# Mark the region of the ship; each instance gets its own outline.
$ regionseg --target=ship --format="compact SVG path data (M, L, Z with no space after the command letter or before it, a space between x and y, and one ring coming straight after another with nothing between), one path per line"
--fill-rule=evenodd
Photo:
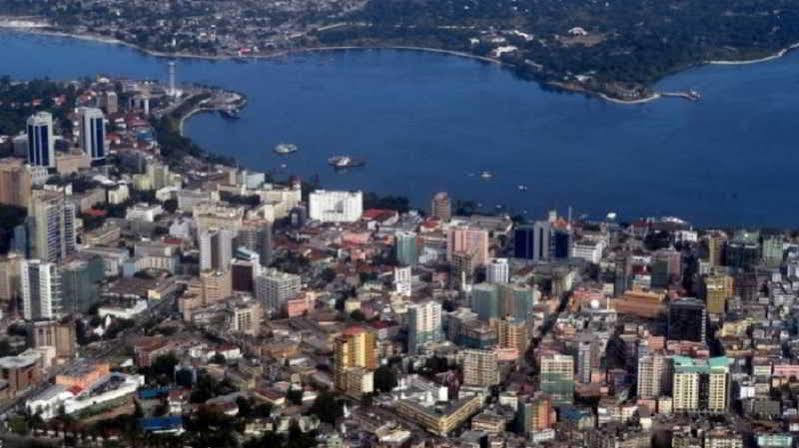
M492 172L488 171L483 171L480 173L480 177L485 180L488 180L493 178L494 176Z
M528 190L528 186L521 184L517 186L517 189L520 191L526 191Z
M299 151L297 145L288 143L280 143L274 147L274 152L281 155L285 155L293 153Z
M346 155L341 155L339 156L334 156L328 159L328 163L336 169L340 169L360 167L365 165L365 160L356 159Z
M227 108L220 109L219 112L222 117L229 119L238 119L240 118L239 113L240 112L238 108L232 107L225 107Z

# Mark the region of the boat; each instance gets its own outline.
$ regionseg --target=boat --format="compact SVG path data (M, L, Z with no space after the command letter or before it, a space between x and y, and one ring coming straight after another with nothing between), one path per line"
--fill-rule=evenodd
M281 155L285 155L293 153L299 151L297 145L288 143L280 143L274 147L274 152Z
M222 117L229 119L238 119L240 118L239 113L240 112L238 108L232 107L225 107L227 108L220 109L219 112Z
M491 179L494 177L493 173L492 173L489 171L483 171L479 174L481 178L486 180Z
M359 159L355 159L350 156L344 155L334 156L328 159L328 163L337 169L351 168L358 167L365 165L365 161Z
M525 185L521 184L517 186L517 189L520 191L527 191L528 189L529 188Z
M702 97L701 93L698 91L694 89L690 89L688 92L689 99L693 101L697 101L701 99Z

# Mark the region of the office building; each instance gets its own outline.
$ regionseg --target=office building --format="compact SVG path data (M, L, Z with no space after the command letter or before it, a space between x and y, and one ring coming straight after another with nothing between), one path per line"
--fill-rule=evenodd
M100 300L99 283L104 280L104 264L102 258L98 256L93 256L88 258L70 261L61 267L60 274L62 297L61 303L64 314L77 313L85 313Z
M762 258L765 265L770 268L774 268L778 267L782 264L784 255L784 246L782 237L778 235L764 238L762 244Z
M319 221L332 223L347 222L353 222L357 221L361 218L363 209L363 197L360 191L353 192L345 191L333 191L317 190L309 194L309 215L310 219Z
M25 260L20 263L20 274L23 316L26 320L47 319L56 319L62 317L61 287L58 267L53 263L49 263L38 260Z
M425 302L413 304L408 306L408 352L415 355L425 345L443 340L442 323L442 308L440 303L431 300Z
M724 255L725 265L730 267L748 271L754 268L760 262L760 256L759 233L753 232L740 231L736 233L732 240L728 242L725 248Z
M734 277L727 275L707 275L702 280L702 294L706 304L707 312L712 315L720 315L726 312L726 301L734 295Z
M209 305L223 301L233 295L231 270L223 271L201 271L198 277L192 278L189 282L185 296L198 298L198 303L203 306Z
M445 222L450 222L452 215L451 202L447 192L439 192L433 196L431 210L431 216Z
M110 115L118 112L118 95L113 91L105 91L102 97L102 105L105 109L106 113Z
M234 304L232 308L231 325L231 331L252 336L257 336L260 332L260 326L263 315L263 311L260 302L250 300L245 302Z
M499 285L499 298L500 316L509 316L526 321L532 312L533 308L536 304L536 292L531 286L524 284L515 284L510 283Z
M706 333L707 311L703 302L694 298L686 298L675 299L669 304L668 313L668 338L671 340L680 340L706 343Z
M488 232L482 229L472 228L465 226L458 226L449 229L447 237L447 257L448 261L453 262L453 253L460 252L466 254L472 257L473 268L484 266L489 261L489 245Z
M576 380L583 384L587 384L591 382L592 360L594 357L595 346L593 340L582 340L578 342L577 359L577 371Z
M33 195L31 202L31 217L32 231L28 232L32 240L34 257L47 262L55 262L63 260L76 249L76 210L74 204L65 201L63 193L54 191L36 190Z
M481 321L488 322L492 319L500 319L501 314L499 295L499 290L498 285L486 283L482 283L475 285L472 289L472 304L471 308L478 316Z
M397 232L395 236L395 252L397 263L401 266L415 266L418 262L418 249L417 234L413 232Z
M53 126L53 119L51 114L47 112L38 112L30 117L27 121L28 155L28 164L35 166L40 166L48 168L55 168L56 164L54 145Z
M670 390L671 380L671 366L669 358L660 353L653 353L639 357L638 361L637 376L637 397L644 399L655 399L666 393Z
M97 108L82 107L78 109L80 132L80 146L84 153L93 161L103 160L107 155L107 149L105 119L103 112Z
M256 298L264 304L266 310L273 312L282 309L283 305L287 300L295 297L299 294L301 287L301 278L297 275L278 271L275 269L270 269L257 276L255 282Z
M551 254L554 259L565 259L569 258L573 240L572 231L569 229L558 228L553 230L551 236Z
M463 377L464 385L468 386L487 387L497 385L500 381L497 356L495 352L491 350L484 350L468 349L463 351Z
M365 372L372 372L378 367L377 346L377 335L372 331L360 326L347 328L334 341L334 382L336 390L344 392L361 390L365 388L363 384L351 385L353 379L363 378ZM356 378L348 373L354 368L358 374Z
M727 238L722 232L715 231L710 233L707 238L708 252L708 261L711 266L722 266L724 261L724 250Z
M574 360L571 355L555 354L548 354L540 357L540 382L539 389L552 397L553 404L557 405L568 404L572 404L575 387L574 374Z
M200 270L225 270L229 269L232 258L233 250L233 242L236 235L235 231L227 229L212 229L210 230L204 230L199 233L200 263Z
M21 294L20 275L20 263L24 260L24 256L11 252L4 258L0 259L0 307L7 310L9 303L16 303Z
M9 158L0 159L0 204L10 205L28 209L30 203L32 184L32 176L30 171L23 161L19 159Z
M488 283L499 284L505 284L509 282L510 272L508 261L506 258L495 258L488 263L486 267L486 280Z
M265 267L272 263L273 255L273 242L272 223L267 220L244 220L238 231L235 241L235 247L243 247L258 254L260 264Z
M719 414L724 413L729 409L730 393L730 374L729 367L732 360L726 357L719 357L707 359L697 359L681 356L672 357L674 368L672 385L673 411L677 413L702 413Z

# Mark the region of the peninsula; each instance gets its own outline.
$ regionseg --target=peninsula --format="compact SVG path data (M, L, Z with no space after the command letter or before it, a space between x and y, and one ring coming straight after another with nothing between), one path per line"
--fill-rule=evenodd
M67 0L56 0L44 3L15 0L0 0L0 22L13 28L94 38L131 45L157 55L180 57L233 58L268 57L295 51L348 47L407 47L445 51L505 63L521 76L559 88L590 93L624 102L638 102L658 96L650 86L667 74L706 62L727 63L767 60L783 54L799 41L799 13L790 0L719 0L639 1L461 0L436 1L420 0L305 0L294 2L179 0L154 4L142 1L102 0L78 3Z

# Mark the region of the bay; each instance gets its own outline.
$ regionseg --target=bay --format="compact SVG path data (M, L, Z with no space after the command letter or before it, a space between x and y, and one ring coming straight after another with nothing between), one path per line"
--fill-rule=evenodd
M705 226L796 226L799 221L799 196L793 190L799 161L795 133L799 111L799 56L795 52L775 61L751 65L698 67L669 77L654 87L661 91L698 89L704 97L698 102L667 98L640 105L622 105L574 94L557 93L518 78L501 66L460 57L413 51L385 50L359 50L295 54L281 58L246 62L195 60L181 60L177 66L178 81L205 82L245 93L250 101L238 120L226 120L215 114L198 114L186 123L186 134L212 152L233 156L249 169L319 178L324 187L353 189L408 196L416 206L427 208L432 193L446 190L456 199L478 201L487 209L540 218L551 207L599 216L613 210L624 220L656 215L676 215ZM0 32L0 73L20 79L43 77L69 79L101 73L140 78L166 79L166 61L124 46L67 38ZM346 154L366 159L366 167L336 173L326 163L328 156ZM280 142L296 143L301 150L289 156L277 156L271 149ZM480 171L491 171L493 179L480 179Z

